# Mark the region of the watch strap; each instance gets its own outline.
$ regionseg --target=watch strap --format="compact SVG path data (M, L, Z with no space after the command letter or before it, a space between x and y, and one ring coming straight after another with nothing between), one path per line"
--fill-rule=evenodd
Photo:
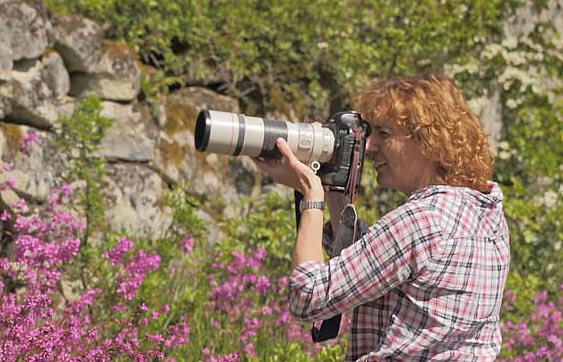
M324 210L324 201L306 201L302 200L299 204L299 211L301 212L307 209L317 209Z

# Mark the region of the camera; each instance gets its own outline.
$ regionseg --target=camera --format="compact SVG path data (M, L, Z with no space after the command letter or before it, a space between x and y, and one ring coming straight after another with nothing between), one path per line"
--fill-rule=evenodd
M279 120L247 116L243 114L209 110L201 110L198 115L194 135L195 146L198 151L223 154L235 156L244 155L255 157L280 159L281 155L274 144L278 138L284 138L298 159L309 166L319 177L327 190L344 192L350 185L354 190L359 186L363 163L366 141L370 131L368 123L363 120L358 112L352 111L338 112L329 117L325 123L296 123Z

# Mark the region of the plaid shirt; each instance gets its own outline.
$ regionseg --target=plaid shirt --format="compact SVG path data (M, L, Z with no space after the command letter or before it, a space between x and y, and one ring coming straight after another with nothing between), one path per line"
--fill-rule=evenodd
M289 286L291 312L298 320L317 321L354 309L346 361L493 361L500 351L501 337L499 326L499 314L505 282L509 266L509 236L502 206L502 192L496 183L490 183L491 191L486 194L467 188L440 185L427 187L412 194L406 203L383 217L366 231L364 236L326 263L304 262L292 271Z

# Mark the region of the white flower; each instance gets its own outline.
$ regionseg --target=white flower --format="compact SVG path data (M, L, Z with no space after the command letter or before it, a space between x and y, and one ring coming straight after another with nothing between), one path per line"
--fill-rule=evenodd
M518 45L518 40L516 37L509 35L507 38L503 39L502 44L505 47L509 49L515 49Z
M473 63L469 63L471 64L467 64L466 68L468 73L470 74L474 74L478 73L479 69L478 65Z
M528 60L527 61L526 53L524 52L514 51L516 52L507 52L504 54L506 62L509 64L517 66L518 65L526 64Z
M549 186L553 183L553 179L550 177L545 175L537 178L535 182L539 187L547 188Z
M552 190L548 190L543 196L543 203L547 209L551 210L554 209L560 200L561 196L554 191Z
M466 13L467 13L468 9L468 6L467 6L463 4L459 7L459 14L460 18L464 18Z
M524 237L524 241L527 243L535 245L539 241L538 236L531 231L527 229L523 231Z
M506 106L510 109L514 109L518 106L518 102L513 99L508 99L506 103Z
M506 160L510 158L511 156L511 152L510 152L503 150L499 152L498 157L502 160Z
M489 60L495 57L500 53L502 53L504 49L500 44L492 43L491 44L487 44L481 53L481 57L486 60Z

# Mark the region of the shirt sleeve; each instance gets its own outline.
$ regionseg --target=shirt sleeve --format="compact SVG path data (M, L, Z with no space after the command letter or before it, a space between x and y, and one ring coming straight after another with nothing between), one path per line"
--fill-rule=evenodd
M414 209L409 205L404 205L388 214L367 230L365 235L349 247L343 250L340 256L330 259L327 263L315 262L304 262L294 269L290 277L289 286L290 311L297 319L314 321L328 318L370 301L377 299L411 278L422 266L428 257L431 242L441 233L429 212Z

